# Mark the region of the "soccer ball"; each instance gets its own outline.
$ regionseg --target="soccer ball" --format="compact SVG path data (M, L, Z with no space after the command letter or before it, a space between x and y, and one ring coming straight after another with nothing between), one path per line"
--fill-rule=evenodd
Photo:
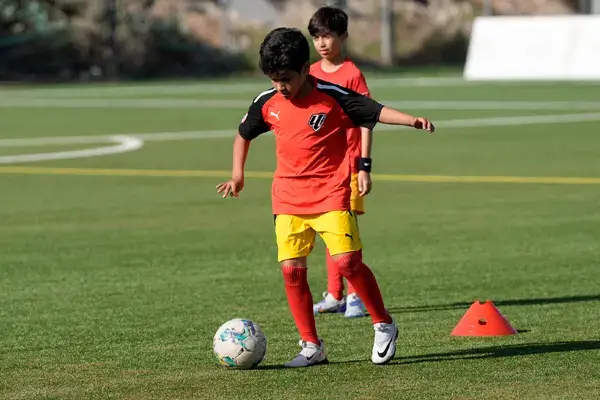
M219 363L227 368L244 369L248 369L256 367L264 358L266 351L266 338L260 327L252 321L244 319L233 319L224 323L217 331L213 339L213 350Z

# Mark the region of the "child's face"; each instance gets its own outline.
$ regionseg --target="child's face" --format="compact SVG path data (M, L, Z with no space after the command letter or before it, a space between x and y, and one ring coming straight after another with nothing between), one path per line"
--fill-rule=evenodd
M300 73L293 71L284 71L275 76L270 76L273 87L283 96L287 99L290 100L297 96L306 81L309 70L309 63L305 64L305 65Z
M313 37L313 43L315 48L322 58L326 59L331 60L339 56L342 50L344 42L347 38L347 33L341 36L341 37L334 33L324 33L324 34Z

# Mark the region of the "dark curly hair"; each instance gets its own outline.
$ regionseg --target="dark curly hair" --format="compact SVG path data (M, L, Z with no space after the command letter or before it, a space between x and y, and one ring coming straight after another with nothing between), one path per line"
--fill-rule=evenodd
M259 65L263 73L271 78L285 75L291 71L301 73L305 65L309 62L310 52L308 41L300 30L292 28L276 28L267 35L261 44L259 53L260 57Z
M343 35L347 33L348 25L348 16L342 9L329 6L323 6L316 11L311 18L308 25L308 31L312 37L322 36L330 34L336 34L341 37Z

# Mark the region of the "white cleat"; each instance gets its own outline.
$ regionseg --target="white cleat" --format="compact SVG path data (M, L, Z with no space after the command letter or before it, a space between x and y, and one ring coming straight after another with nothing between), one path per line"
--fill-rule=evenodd
M313 305L313 311L314 315L321 313L341 313L345 311L346 307L346 302L345 298L340 299L342 300L337 300L332 294L325 292L323 295L323 300Z
M345 318L357 318L366 316L366 311L363 303L356 293L352 293L347 295L346 299L346 303Z
M394 320L391 324L381 323L374 324L375 336L372 354L372 362L379 365L386 364L394 357L396 350L396 341L398 337L398 329Z
M320 345L310 342L300 341L300 345L302 348L301 352L292 360L283 366L290 368L307 367L322 364L328 363L324 342L320 339L321 344Z

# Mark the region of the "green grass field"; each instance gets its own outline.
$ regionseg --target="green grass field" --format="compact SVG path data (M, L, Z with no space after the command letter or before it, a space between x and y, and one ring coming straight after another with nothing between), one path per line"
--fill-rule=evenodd
M386 303L400 325L399 351L390 366L376 367L369 362L373 331L369 319L349 320L337 315L318 316L317 326L328 345L330 365L300 370L284 370L280 366L298 353L297 334L289 313L276 256L268 174L274 169L274 138L268 134L253 143L248 163L249 176L240 199L221 199L215 192L216 184L227 177L231 162L231 138L252 97L269 86L263 81L73 87L3 88L0 95L0 399L508 399L600 399L600 135L600 85L573 83L463 83L455 79L425 80L387 77L369 80L376 99L428 117L438 124L438 133L432 136L413 130L376 128L374 154L374 189L367 199L367 214L360 220L366 260L378 277ZM256 371L230 371L215 365L211 337L222 322L235 317L249 318L260 324L268 338L268 356ZM451 337L450 332L473 301L492 299L520 334L506 337L478 338ZM310 258L310 284L316 301L327 286L321 241ZM123 147L122 153L91 157L89 149ZM45 161L27 161L22 154L51 153ZM128 136L130 149L120 137L109 143L105 136Z

